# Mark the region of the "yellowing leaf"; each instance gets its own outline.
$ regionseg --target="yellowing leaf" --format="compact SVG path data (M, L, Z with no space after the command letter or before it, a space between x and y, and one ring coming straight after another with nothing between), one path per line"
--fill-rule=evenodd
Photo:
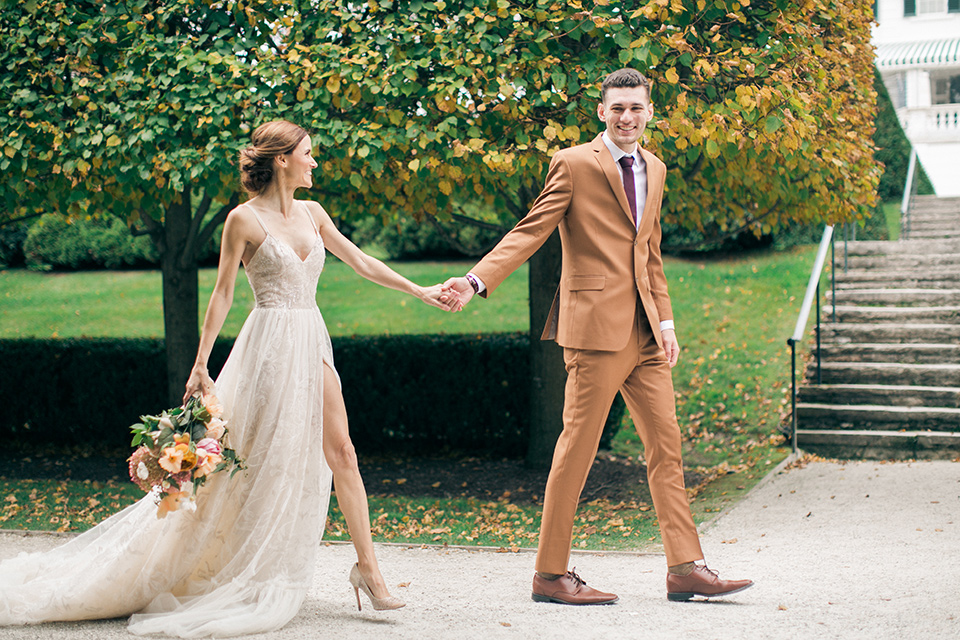
M414 172L418 170L420 166L420 160L415 158L416 159L414 159L408 163L408 168Z
M109 137L106 142L106 147L115 147L121 145L121 139L115 134Z
M672 84L676 84L679 80L679 76L674 68L669 68L664 75L664 76L667 81Z

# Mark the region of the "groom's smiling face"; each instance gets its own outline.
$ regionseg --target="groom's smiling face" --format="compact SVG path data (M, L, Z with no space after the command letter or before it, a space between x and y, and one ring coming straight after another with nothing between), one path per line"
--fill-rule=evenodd
M604 100L598 106L598 116L601 121L605 122L607 134L611 141L627 153L632 153L646 126L653 116L653 107L649 99L648 91L643 87L616 87L607 89Z

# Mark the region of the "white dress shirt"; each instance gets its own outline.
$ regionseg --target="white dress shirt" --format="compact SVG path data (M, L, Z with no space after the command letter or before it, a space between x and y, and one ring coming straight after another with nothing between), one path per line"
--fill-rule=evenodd
M646 199L647 189L647 185L646 164L641 155L638 148L635 148L632 154L628 154L611 141L607 135L605 130L602 135L602 139L613 157L618 169L622 181L623 177L623 170L619 163L620 159L626 156L630 156L634 159L632 169L634 174L635 194L637 208L636 223L638 230L640 223Z

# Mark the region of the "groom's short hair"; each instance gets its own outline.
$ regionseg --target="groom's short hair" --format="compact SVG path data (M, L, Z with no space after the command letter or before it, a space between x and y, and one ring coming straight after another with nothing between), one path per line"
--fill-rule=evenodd
M646 90L648 99L650 98L650 85L649 81L642 73L631 68L622 68L608 75L603 81L601 87L601 100L605 101L606 95L608 90L614 88L627 88L642 87Z

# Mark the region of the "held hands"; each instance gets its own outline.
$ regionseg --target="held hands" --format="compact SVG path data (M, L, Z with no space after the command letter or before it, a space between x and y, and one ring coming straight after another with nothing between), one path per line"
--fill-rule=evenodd
M449 312L455 312L461 310L463 306L459 295L454 292L446 291L443 285L438 284L430 287L422 287L419 297L425 303Z
M669 365L672 369L677 363L679 357L680 349L675 330L671 329L666 329L661 332L664 351L669 363Z
M447 280L442 287L443 295L456 298L460 305L454 311L462 310L465 305L470 301L475 294L473 287L465 277L455 277Z
M207 370L206 366L199 364L195 364L186 385L186 390L183 399L184 405L189 398L200 393L209 393L213 392L215 385Z

